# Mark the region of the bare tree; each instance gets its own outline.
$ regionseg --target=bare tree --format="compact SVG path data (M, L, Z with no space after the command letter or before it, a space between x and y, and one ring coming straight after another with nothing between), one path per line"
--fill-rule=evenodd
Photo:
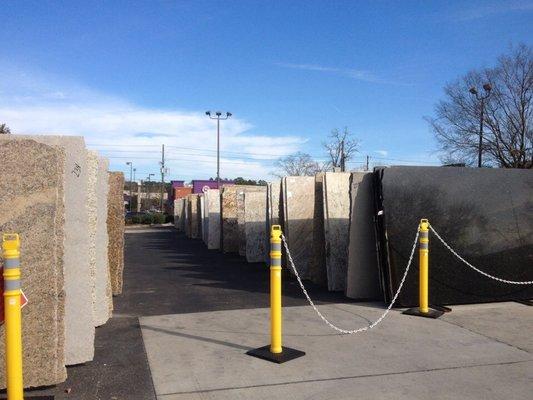
M275 165L279 171L272 174L279 177L286 176L314 176L316 173L324 170L324 166L322 166L307 153L298 152L276 160Z
M10 128L4 123L2 124L0 124L0 134L10 134L11 132Z
M329 141L321 143L329 156L331 167L340 167L342 172L346 170L346 162L354 156L358 151L359 141L349 132L346 126L342 132L337 129L332 130L329 136Z
M471 165L476 161L479 148L481 105L484 104L483 121L483 140L481 148L484 160L484 165L508 168L533 168L533 49L525 45L520 45L508 54L500 57L496 67L482 70L474 70L444 88L446 98L437 104L435 110L436 118L427 118L443 153L443 159L461 161ZM489 83L490 94L483 104L472 93L471 88L478 89Z

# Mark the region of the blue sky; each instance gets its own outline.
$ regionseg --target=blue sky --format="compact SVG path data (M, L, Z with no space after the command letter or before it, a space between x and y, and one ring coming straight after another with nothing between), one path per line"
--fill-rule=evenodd
M432 114L434 104L442 97L442 86L473 68L489 66L514 43L531 44L533 36L533 1L247 1L238 1L90 2L3 1L0 10L0 121L7 123L15 133L52 133L84 135L89 146L110 157L113 169L128 171L124 163L132 159L140 177L158 172L157 159L160 144L167 146L171 179L203 178L215 175L215 124L204 116L205 109L230 110L235 116L222 124L222 176L227 177L271 178L275 156L304 150L320 160L326 157L320 145L331 129L347 126L361 141L360 152L350 167L357 168L368 154L372 164L437 164L436 144L423 117Z

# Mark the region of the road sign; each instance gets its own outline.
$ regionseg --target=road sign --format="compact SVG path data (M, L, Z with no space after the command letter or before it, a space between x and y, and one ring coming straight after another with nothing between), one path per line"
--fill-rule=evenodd
M3 293L4 287L3 270L4 269L0 268L0 324L4 324L4 298ZM21 296L20 300L21 308L22 308L28 303L28 299L27 298L23 291L21 289Z

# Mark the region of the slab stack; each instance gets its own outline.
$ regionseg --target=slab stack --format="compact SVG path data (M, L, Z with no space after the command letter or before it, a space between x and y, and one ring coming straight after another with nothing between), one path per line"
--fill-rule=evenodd
M384 292L388 301L396 291L405 269L420 218L427 218L431 224L453 248L459 254L471 263L491 275L517 281L533 280L532 260L533 238L533 173L529 170L445 167L392 167L376 171L376 209L382 211L378 215L380 262ZM430 304L475 303L533 298L533 285L507 285L483 276L466 266L438 241L434 234L429 234ZM416 306L418 297L418 263L414 262L398 300L398 306Z
M112 314L112 296L110 276L109 272L108 253L109 238L107 229L108 201L109 186L108 181L108 173L109 161L103 157L97 157L97 169L96 192L97 209L95 247L95 267L96 272L95 289L95 325L100 326L106 323Z
M0 233L19 233L21 240L21 264L22 286L30 302L22 311L24 382L27 387L32 387L57 384L66 380L65 357L65 323L64 264L65 214L64 201L65 153L60 147L47 145L31 140L12 140L6 139L0 141L0 158L2 165L0 169ZM5 368L0 368L0 386L5 388ZM4 340L0 340L0 359L5 360ZM4 327L0 326L0 335L4 337Z
M372 173L363 173L355 172L351 174L350 185L351 208L350 217L350 227L348 253L348 264L346 288L346 296L355 299L375 300L380 298L379 277L379 271L377 261L377 253L374 223L374 206L373 177Z
M123 196L124 182L124 174L121 172L110 172L109 175L108 215L107 220L107 227L109 239L108 252L108 258L112 295L119 295L122 293L123 281L124 257L124 200Z
M265 221L266 219L266 192L249 192L244 194L244 210L245 232L245 250L246 260L251 263L258 262L264 262L266 255L267 249L266 245L267 233Z
M325 266L315 262L313 249L314 243L315 215L315 177L301 176L296 177L286 177L282 178L281 195L282 228L288 243L290 251L296 267L300 275L304 279L315 279L323 272L315 270L319 268L324 271Z
M346 285L348 258L350 219L350 181L351 173L345 172L325 172L322 185L323 197L324 239L325 249L325 260L327 275L327 286L330 291L345 291Z
M0 140L34 140L41 143L61 148L65 154L65 168L63 177L65 198L65 233L64 266L65 292L65 359L66 365L70 365L82 363L92 360L94 355L94 340L95 332L92 317L92 289L90 283L88 213L86 207L88 196L87 192L88 180L87 160L85 146L84 137L68 136L36 135L6 135L0 137Z
M207 245L208 249L220 249L220 221L221 217L220 212L220 191L217 189L209 189L205 194L205 207L207 218L206 234L207 238Z

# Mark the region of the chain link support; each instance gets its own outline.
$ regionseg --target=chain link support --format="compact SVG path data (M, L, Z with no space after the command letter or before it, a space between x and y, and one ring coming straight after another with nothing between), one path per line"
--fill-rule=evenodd
M329 321L318 309L310 297L302 281L294 264L285 236L282 233L281 237L286 251L288 261L307 300L317 314L329 327L342 334L354 334L367 331L378 325L387 315L389 313L401 291L409 271L415 252L417 245L420 232L417 227L416 235L413 244L408 262L404 273L397 290L388 306L379 318L372 323L364 327L352 330L341 329Z
M480 274L491 279L504 283L508 284L519 285L532 285L533 281L515 281L503 279L489 274L479 269L467 261L456 252L439 234L433 227L430 223L429 228L433 233L451 253L457 257L461 261L469 267Z

